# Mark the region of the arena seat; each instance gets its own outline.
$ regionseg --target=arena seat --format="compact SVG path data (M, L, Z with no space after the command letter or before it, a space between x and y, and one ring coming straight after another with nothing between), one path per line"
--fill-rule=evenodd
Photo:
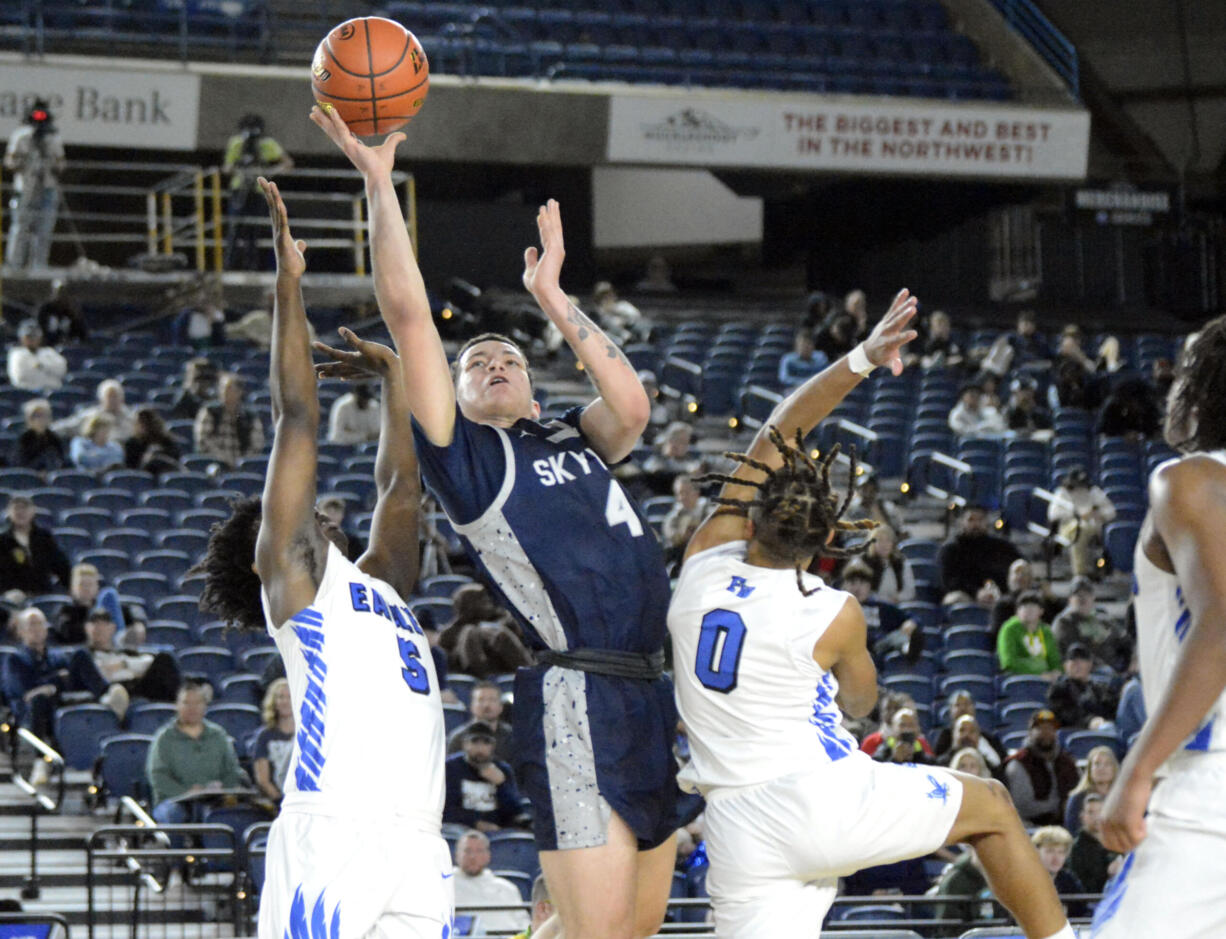
M55 715L56 736L67 767L78 770L90 769L99 755L103 738L117 734L119 730L119 722L114 711L102 704L80 704L58 708Z
M104 792L115 799L127 796L143 801L148 791L148 784L146 772L146 761L153 737L147 733L117 733L101 742L98 772Z

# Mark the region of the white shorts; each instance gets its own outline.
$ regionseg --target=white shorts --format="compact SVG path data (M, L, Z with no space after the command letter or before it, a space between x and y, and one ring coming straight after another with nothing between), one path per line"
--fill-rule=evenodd
M1220 939L1226 935L1226 812L1222 811L1226 791L1226 757L1219 755L1199 755L1185 758L1185 763L1156 785L1147 813L1147 838L1125 860L1125 867L1108 885L1094 915L1092 935L1096 939L1121 939L1125 937L1160 936L1176 939Z
M961 806L963 786L956 776L939 767L879 763L858 751L828 766L752 787L716 789L707 795L705 831L710 868L706 882L714 906L716 933L722 939L773 939L784 936L819 936L823 919L837 892L837 878L861 869L925 855L945 845Z
M258 936L262 939L323 935L336 939L445 939L452 930L454 899L453 866L447 844L440 836L424 834L417 827L391 821L359 820L285 810L272 825L266 852L265 880L260 899ZM313 930L310 924L323 922L326 931Z

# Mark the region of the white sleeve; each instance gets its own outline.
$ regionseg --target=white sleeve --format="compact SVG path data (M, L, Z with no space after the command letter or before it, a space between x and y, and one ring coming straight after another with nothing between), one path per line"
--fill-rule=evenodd
M43 346L39 351L42 366L44 370L58 379L62 379L66 373L68 367L67 362L63 355L53 348Z
M1114 520L1117 514L1116 509L1112 501L1101 488L1094 486L1092 492L1093 504L1098 508L1102 516L1104 522L1109 522Z

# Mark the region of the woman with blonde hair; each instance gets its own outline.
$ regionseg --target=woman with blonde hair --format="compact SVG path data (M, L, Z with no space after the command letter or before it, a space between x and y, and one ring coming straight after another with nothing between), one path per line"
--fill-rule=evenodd
M948 765L952 769L985 779L992 777L982 753L973 747L965 747L952 754Z
M294 744L295 722L289 686L287 678L278 678L269 685L262 702L263 726L258 733L252 746L253 768L257 787L279 808L283 796L284 782L292 756Z
M80 469L99 472L117 466L122 466L124 462L124 451L120 444L111 439L111 434L114 427L114 420L106 414L94 414L83 425L80 436L74 437L70 444L70 456L74 465Z
M1082 776L1076 787L1070 793L1066 806L1064 827L1074 836L1081 830L1081 812L1085 796L1091 792L1097 793L1105 799L1119 772L1119 761L1113 749L1106 745L1099 745L1089 751Z

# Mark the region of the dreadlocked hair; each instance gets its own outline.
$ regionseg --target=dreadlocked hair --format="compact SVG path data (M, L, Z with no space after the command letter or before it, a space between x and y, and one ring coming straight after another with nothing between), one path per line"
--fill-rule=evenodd
M868 543L849 548L830 547L827 543L831 531L872 530L878 523L869 519L846 521L842 519L852 498L857 465L854 447L849 451L851 466L848 490L842 500L833 490L830 477L831 467L840 449L837 443L826 455L814 458L806 452L801 431L797 428L794 445L787 440L775 425L770 425L769 438L783 459L783 466L774 468L743 453L727 452L725 457L763 472L765 478L754 482L724 474L706 474L695 481L701 483L714 482L753 487L759 491L752 500L714 496L713 501L737 514L748 516L755 523L755 539L770 556L795 564L798 590L806 597L816 591L804 588L803 565L814 555L843 558L863 552Z
M199 602L200 609L237 628L247 630L261 630L266 627L261 600L261 581L253 568L256 542L262 516L261 498L256 496L231 501L232 514L229 518L212 525L204 558L188 572L205 574L205 583Z
M1185 430L1194 424L1195 431L1181 440L1171 443L1182 452L1209 451L1226 447L1226 316L1216 318L1205 325L1196 338L1184 352L1178 364L1176 378L1178 390L1170 405L1169 427Z

